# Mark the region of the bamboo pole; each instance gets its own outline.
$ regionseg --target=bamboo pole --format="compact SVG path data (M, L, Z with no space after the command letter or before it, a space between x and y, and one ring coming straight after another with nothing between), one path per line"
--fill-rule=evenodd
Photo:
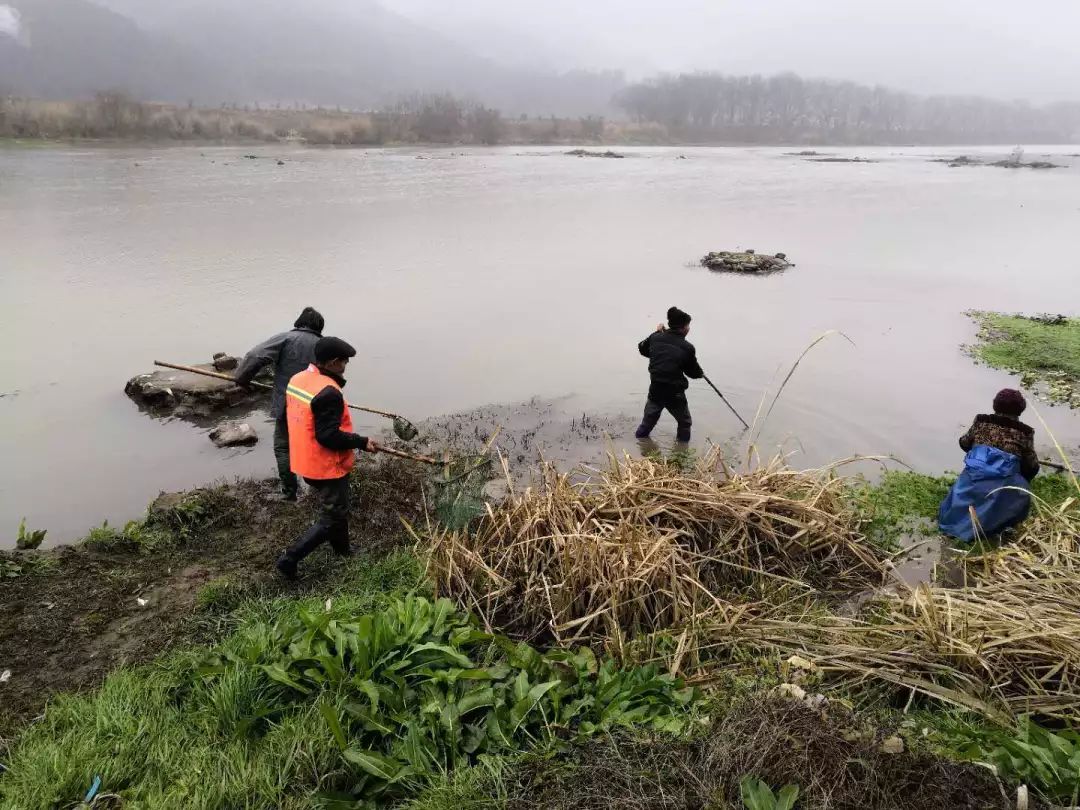
M155 360L154 365L227 381L236 384L235 378L226 374L197 367L171 363ZM392 419L397 419L411 424L408 420L398 414L373 408L351 404L347 406L355 410L366 412ZM272 391L272 386L263 382L252 381L250 385Z

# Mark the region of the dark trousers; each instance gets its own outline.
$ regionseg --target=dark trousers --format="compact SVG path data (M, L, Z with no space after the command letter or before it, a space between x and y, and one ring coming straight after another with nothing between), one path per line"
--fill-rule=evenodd
M284 413L274 421L273 448L283 493L288 497L295 497L298 490L298 478L291 470L290 464L288 426L286 415Z
M663 411L667 410L675 419L677 423L677 432L676 437L678 442L689 442L691 435L692 420L686 395L682 392L665 396L659 401L651 396L647 400L642 421L636 432L636 438L641 439L647 438L655 427Z
M328 542L336 553L343 556L350 553L348 518L349 512L349 475L336 479L320 480L305 478L305 482L311 487L319 502L319 512L317 521L283 554L283 559L294 566L311 553L324 542Z

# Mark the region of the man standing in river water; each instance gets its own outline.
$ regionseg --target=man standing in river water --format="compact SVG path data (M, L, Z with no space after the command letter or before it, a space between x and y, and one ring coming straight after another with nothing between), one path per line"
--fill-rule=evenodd
M286 501L296 501L298 492L298 479L290 468L288 428L285 397L286 387L291 377L307 368L314 361L314 347L321 337L324 324L324 317L312 307L305 307L295 322L293 330L275 335L254 348L244 357L235 376L238 385L247 387L260 369L269 364L274 363L274 378L270 414L275 421L273 445L282 491L280 497Z
M380 448L374 440L353 433L351 414L342 393L346 381L343 375L350 358L356 355L355 348L337 337L323 337L314 348L315 362L289 380L286 391L286 411L292 472L304 479L317 495L320 505L318 520L277 560L277 570L289 580L296 577L298 563L324 542L329 542L336 554L347 557L351 552L348 525L350 488L349 480L358 449L376 453Z
M690 441L692 421L685 392L689 385L688 378L698 379L704 376L696 358L696 349L686 339L690 326L691 316L676 307L672 307L667 312L668 322L667 327L659 323L655 332L638 344L639 352L649 359L650 387L642 421L635 434L638 440L648 439L665 408L677 421L677 442L686 443Z

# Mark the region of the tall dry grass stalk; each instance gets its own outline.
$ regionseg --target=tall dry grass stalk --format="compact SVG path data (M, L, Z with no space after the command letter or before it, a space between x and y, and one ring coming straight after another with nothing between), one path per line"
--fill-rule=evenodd
M784 655L796 654L814 661L822 672L850 681L878 679L1002 720L1027 712L1080 722L1080 512L1072 500L1053 511L1042 506L1013 543L1001 548L968 555L962 561L964 584L955 588L926 584L901 590L871 603L861 617L820 616L800 617L752 616L736 625L720 620L699 637L701 654L722 660L737 650Z
M714 450L689 474L653 460L624 458L580 481L547 467L541 486L513 495L467 530L435 532L428 550L428 572L440 594L452 597L490 626L527 639L546 638L562 644L601 643L615 654L662 655L668 664L707 680L716 669L758 656L782 658L795 654L812 661L827 676L852 684L876 679L1002 720L1028 712L1080 722L1080 496L1053 510L1041 502L1014 542L1003 548L970 553L961 560L962 582L958 588L928 583L912 588L899 583L882 590L854 616L838 615L828 595L854 595L884 584L889 557L863 538L845 482L827 470L794 472L779 459L749 472L734 472Z
M659 631L689 632L720 617L731 622L767 595L774 604L818 592L858 591L881 583L885 574L884 555L858 535L855 510L843 496L843 482L827 472L795 472L777 460L749 473L738 473L724 467L718 450L712 451L688 474L660 461L625 457L581 480L546 467L541 485L510 497L467 530L435 533L428 554L428 572L440 595L450 595L489 626L527 639L548 638L563 644L602 641L617 653L628 640Z

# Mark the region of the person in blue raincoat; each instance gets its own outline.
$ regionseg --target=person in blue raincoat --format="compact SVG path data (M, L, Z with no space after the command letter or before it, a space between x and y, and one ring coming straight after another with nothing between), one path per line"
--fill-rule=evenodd
M1026 402L1020 391L1005 388L995 396L993 404L994 414L979 414L971 427L960 439L960 447L967 452L963 471L940 506L938 521L940 530L945 534L966 542L973 541L977 535L991 537L1017 525L1027 517L1030 507L1029 483L1038 474L1040 465L1034 447L1034 430L1018 419L1026 408Z

